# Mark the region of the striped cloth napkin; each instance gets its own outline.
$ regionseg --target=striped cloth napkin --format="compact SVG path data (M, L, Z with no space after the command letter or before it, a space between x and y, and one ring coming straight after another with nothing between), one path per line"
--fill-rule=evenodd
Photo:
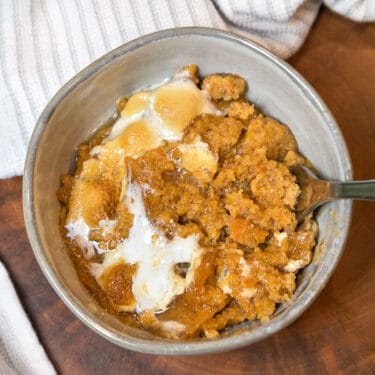
M5 268L0 261L0 375L26 375L30 374L41 375L46 375L55 374L55 370L46 355L35 334L30 322L27 317L21 305Z
M0 179L22 174L27 145L36 120L47 103L57 90L75 74L95 59L112 49L139 36L163 29L185 26L197 26L214 27L239 33L264 46L282 58L290 57L302 44L317 14L322 1L317 0L65 0L0 0L0 133L0 147L2 154L0 161ZM44 374L53 374L54 370L28 321L6 272L0 262L0 374ZM324 0L325 4L335 11L353 20L366 21L375 20L375 0Z

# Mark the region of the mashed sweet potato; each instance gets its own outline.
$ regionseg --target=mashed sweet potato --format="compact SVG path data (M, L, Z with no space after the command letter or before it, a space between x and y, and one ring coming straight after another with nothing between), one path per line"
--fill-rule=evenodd
M73 175L62 176L58 197L61 203L61 232L81 280L103 308L128 324L167 338L216 337L226 328L242 322L258 319L264 322L270 319L278 304L289 301L296 287L296 273L310 262L318 226L311 217L298 225L294 210L300 191L291 167L308 162L298 152L296 140L288 127L258 112L245 96L246 83L243 78L230 74L213 74L199 80L195 65L181 68L170 85L152 92L145 91L117 102L121 120L125 124L119 132L118 125L102 130L93 138L79 146L76 169ZM172 138L157 138L150 115L150 108L158 113L157 120L164 116L174 132ZM176 97L184 99L190 109L182 114L174 111ZM134 113L128 113L135 108L138 121L132 124ZM163 108L147 107L157 102ZM177 115L179 129L172 124ZM170 91L174 99L163 96Z

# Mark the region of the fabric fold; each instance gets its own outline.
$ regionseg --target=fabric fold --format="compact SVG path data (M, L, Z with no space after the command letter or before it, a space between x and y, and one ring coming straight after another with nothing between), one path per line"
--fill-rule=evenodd
M32 326L19 300L15 290L6 270L0 261L0 374L13 375L13 374L30 375L51 375L56 373L43 348L39 342Z

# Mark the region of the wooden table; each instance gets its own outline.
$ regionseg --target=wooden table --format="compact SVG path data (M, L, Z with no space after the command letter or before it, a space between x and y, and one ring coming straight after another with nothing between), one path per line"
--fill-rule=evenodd
M240 374L248 373L255 374L375 374L375 368L375 203L355 202L351 229L344 254L331 280L313 305L292 325L270 338L242 349L226 353L198 356L185 356L175 357L146 355L121 349L98 336L76 319L51 288L42 274L35 260L26 235L23 219L21 199L21 177L0 181L0 258L8 269L24 306L41 341L59 373L72 375L79 374ZM333 113L338 122L347 141L357 179L375 178L375 24L356 24L323 9L302 49L289 61L316 89Z

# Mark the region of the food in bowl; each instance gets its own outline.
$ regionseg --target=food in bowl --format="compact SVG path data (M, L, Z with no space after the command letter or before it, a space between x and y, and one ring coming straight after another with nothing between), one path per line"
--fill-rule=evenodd
M228 327L256 319L265 322L271 317L278 304L289 301L294 291L296 273L310 262L318 228L311 216L298 226L294 209L300 190L291 169L297 164L310 165L298 152L297 143L290 129L276 120L261 114L245 97L246 81L235 74L211 74L199 80L196 66L190 65L180 69L174 76L157 86L140 91L118 102L118 118L113 126L102 129L89 140L79 146L75 170L72 175L63 175L58 197L61 203L61 232L80 279L101 306L127 324L166 338L216 337Z

